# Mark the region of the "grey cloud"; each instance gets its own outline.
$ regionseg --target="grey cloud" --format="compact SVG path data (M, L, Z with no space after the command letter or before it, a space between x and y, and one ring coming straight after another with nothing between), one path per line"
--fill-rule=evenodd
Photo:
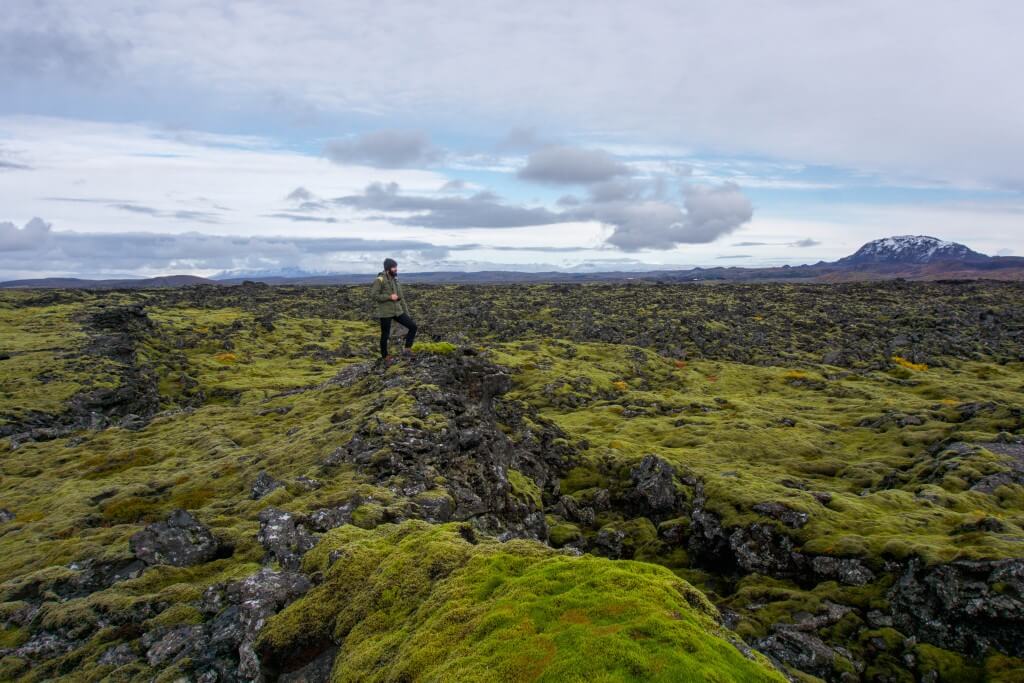
M34 217L20 229L12 222L0 222L0 254L7 252L18 252L36 249L46 242L51 232L51 226L38 217Z
M300 202L313 200L316 197L309 190L301 186L296 188L286 196L286 200Z
M672 248L682 241L681 237L686 228L686 217L680 207L672 203L660 201L631 202L611 202L597 205L582 213L614 228L612 234L607 238L606 242L626 251L634 251L645 248L664 249Z
M496 149L502 152L528 152L541 146L546 144L540 137L537 130L531 127L514 127L496 144Z
M567 207L579 206L581 202L579 198L573 195L563 195L556 200L556 204L560 206Z
M742 254L740 255L724 255L718 256L715 258L721 260L728 259L742 259L751 258L751 255Z
M34 218L20 230L11 222L0 222L0 278L23 277L29 272L83 274L148 272L189 272L199 270L264 269L270 267L304 266L313 269L333 257L358 260L367 255L400 254L407 259L442 259L450 253L450 248L419 240L377 240L348 237L323 238L258 237L215 235L193 232L177 234L134 232L130 233L84 233L54 230L40 218Z
M515 246L493 245L477 245L479 248L492 249L500 251L520 251L543 252L556 253L586 251L593 249L592 247L584 247L568 246L564 247L537 245L535 246Z
M182 210L166 211L124 200L101 198L90 198L53 196L40 198L46 201L98 204L103 204L115 209L125 212L149 216L156 218L169 218L186 221L213 224L221 223L218 214L206 211Z
M299 186L285 197L286 200L296 203L293 210L305 212L311 212L322 211L329 208L328 204L319 198L313 193L304 187ZM275 216L288 217L286 214L274 214ZM304 220L296 217L295 220ZM310 218L305 220L318 220ZM334 220L324 222L335 222Z
M633 179L618 178L593 184L589 188L590 199L595 202L601 202L639 200L648 188L648 183ZM655 196L661 194L656 184L653 188Z
M362 164L383 168L400 168L421 165L427 165L437 161L443 156L441 151L432 145L426 133L419 131L391 130L379 130L343 139L328 142L324 149L324 155L333 162L341 164Z
M279 213L267 214L269 217L286 219L295 222L320 222L333 224L338 222L336 218L332 217L323 217L300 214L294 214L283 212L279 212Z
M673 164L672 165L674 171L678 176L683 177L689 177L693 175L694 171L693 166L685 163L678 162Z
M209 212L190 210L179 210L167 215L180 220L186 220L207 223L219 223L217 216Z
M76 197L54 196L45 196L40 198L41 200L48 201L78 203L116 204L121 203L129 203L125 200L114 199L106 198L92 198Z
M112 39L109 35L93 29L81 32L74 32L44 27L22 27L0 30L0 72L13 78L32 79L48 76L55 76L74 81L95 81L106 77L119 70L121 55L132 46L128 41ZM9 7L10 12L18 11Z
M109 204L110 207L123 211L151 216L158 218L172 218L178 220L215 224L220 222L217 215L209 212L189 210L162 211L152 207L131 203L118 202Z
M717 186L693 185L684 189L687 223L683 242L699 243L712 241L723 235L733 231L745 223L750 221L753 215L753 206L736 183L727 182Z
M822 243L809 237L792 242L784 243L776 243L749 241L733 243L731 246L738 247L761 246L787 246L803 248L817 246Z
M457 179L452 179L445 183L440 190L442 192L455 192L463 190L466 186L465 180Z
M686 243L708 243L735 230L752 218L753 209L750 201L733 182L714 187L697 185L684 188L684 211L673 203L657 200L634 202L616 202L595 205L592 210L594 217L614 227L613 233L608 237L607 242L626 251L633 251L646 248L667 249Z
M519 251L536 252L567 253L592 250L592 247L587 247L569 246L563 247L544 245L496 245L476 243L463 243L454 245L447 245L447 248L452 251L483 250L508 251L512 252Z
M0 170L29 170L32 168L28 165L12 159L16 156L15 155L1 147L0 148Z
M157 216L161 214L157 209L150 207L128 203L118 203L116 204L112 204L111 207L128 212L144 214L152 216Z
M391 221L404 225L434 228L509 228L560 223L571 219L565 215L542 208L530 208L503 204L494 193L482 192L469 198L457 197L421 197L401 194L399 186L395 183L384 184L374 183L367 187L363 194L341 197L334 200L337 204L366 211L371 210L392 213L412 213L416 215L391 217Z
M643 186L606 193L630 198L580 204L560 212L505 204L494 193L482 192L470 197L428 197L403 195L396 183L373 183L361 194L336 198L334 203L364 211L377 211L387 215L388 220L403 225L433 228L507 228L554 224L577 221L598 221L615 228L607 240L608 244L630 252L645 248L668 249L682 243L706 243L735 230L752 217L752 205L736 184L728 183L716 187L696 186L684 188L684 209L668 200L637 197Z
M518 170L517 174L519 178L532 181L551 184L588 184L604 181L630 173L629 169L607 152L597 149L588 149L564 146L548 146L530 154L526 165Z

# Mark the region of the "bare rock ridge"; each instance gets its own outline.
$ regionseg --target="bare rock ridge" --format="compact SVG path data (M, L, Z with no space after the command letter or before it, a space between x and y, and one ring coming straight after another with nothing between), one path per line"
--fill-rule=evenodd
M559 479L571 464L573 449L558 428L534 414L523 404L502 401L499 408L495 404L512 385L508 373L478 356L470 347L456 354L428 356L413 362L406 373L383 379L376 375L366 377L363 391L370 393L395 383L405 385L414 402L409 414L421 424L385 423L374 416L361 425L353 438L330 455L323 464L326 469L349 462L381 484L409 497L411 509L432 521L471 521L480 531L504 538L519 537L547 540L548 532L542 508L542 498L557 498ZM541 427L536 431L524 425L524 414ZM499 418L510 428L510 435L499 429Z

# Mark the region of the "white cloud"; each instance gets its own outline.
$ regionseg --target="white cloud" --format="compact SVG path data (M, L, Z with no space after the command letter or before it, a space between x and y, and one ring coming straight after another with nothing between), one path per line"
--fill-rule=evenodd
M0 62L0 77L20 87L45 86L47 99L71 105L80 91L64 94L56 78L76 78L78 64L103 74L107 105L143 94L177 105L171 116L186 116L192 107L235 111L257 105L268 111L283 102L297 110L334 114L364 112L388 118L447 124L454 133L467 121L491 121L497 131L537 120L565 130L631 137L638 144L683 147L899 171L960 182L979 181L1024 187L1020 158L1024 155L1024 92L1015 73L1024 56L1018 28L1024 24L1024 5L1011 0L902 2L812 3L796 0L762 3L728 0L712 3L620 3L567 0L555 11L541 0L498 0L480 12L466 13L458 2L345 2L343 10L328 0L293 3L172 0L146 5L117 0L77 3L10 0L0 31L0 45L16 46ZM42 64L48 82L35 85Z
M344 235L355 236L369 232L365 224L342 206L332 209L338 225L310 224L299 227L273 214L296 208L294 200L285 197L298 186L318 197L356 192L368 183L397 181L415 191L430 191L448 180L439 173L412 169L386 170L338 165L312 155L291 151L260 137L207 135L185 131L172 131L134 124L109 124L34 117L0 117L0 139L32 169L4 174L0 189L0 203L7 217L24 220L40 214L65 229L87 232L150 231L173 233L186 232L214 222L222 234L273 235L287 229L297 236ZM414 233L399 226L387 229L388 237L415 237Z

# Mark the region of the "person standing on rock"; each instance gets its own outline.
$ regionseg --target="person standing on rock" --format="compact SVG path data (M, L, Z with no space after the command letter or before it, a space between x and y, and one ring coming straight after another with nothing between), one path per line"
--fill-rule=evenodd
M405 339L403 355L411 358L413 354L412 349L417 329L416 323L410 316L398 277L398 264L393 258L385 258L384 263L384 270L378 274L371 288L371 295L376 306L376 315L380 321L380 354L382 362L389 363L392 359L388 352L388 347L392 320L395 320L408 329Z

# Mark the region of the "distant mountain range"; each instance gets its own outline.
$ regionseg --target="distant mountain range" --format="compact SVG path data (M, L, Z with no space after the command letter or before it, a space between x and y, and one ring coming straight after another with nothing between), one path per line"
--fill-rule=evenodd
M903 235L870 241L853 254L833 262L822 262L806 265L758 268L742 267L720 267L673 270L586 272L527 272L494 270L473 272L447 271L405 273L401 276L406 282L448 284L619 281L742 281L753 282L776 281L831 282L903 278L913 280L976 279L1024 280L1024 257L990 256L971 250L964 245L927 236ZM275 274L263 273L232 277L228 274L212 279L183 275L138 279L94 280L71 278L49 278L14 280L0 283L0 288L74 288L93 289L160 288L196 285L234 285L249 281L275 285L337 285L366 283L375 273L309 274L292 269Z
M170 288L201 284L219 284L218 282L202 277L187 275L174 275L140 279L121 279L95 280L76 278L64 278L60 277L16 280L0 282L0 288L47 288L70 289L121 289L144 288Z

